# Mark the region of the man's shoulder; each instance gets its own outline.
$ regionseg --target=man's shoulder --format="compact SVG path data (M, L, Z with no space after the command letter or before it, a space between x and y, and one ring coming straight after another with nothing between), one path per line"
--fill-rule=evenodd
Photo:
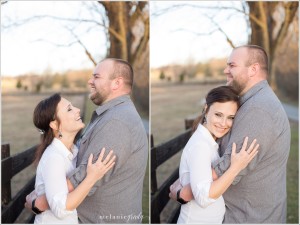
M276 95L271 88L271 87L268 86L260 91L249 99L249 100L245 106L250 107L253 109L261 110L263 111L272 112L277 111L282 108L282 105L280 101Z
M271 123L275 125L281 120L280 124L284 123L287 124L288 122L287 116L282 104L276 95L270 87L268 86L268 87L263 89L259 92L253 96L243 105L239 111L241 115L245 116L246 115L250 115L252 119L260 117L265 121L274 121Z
M127 102L122 102L121 104L117 105L106 112L103 116L108 118L110 119L114 119L122 121L129 121L136 120L140 120L140 116L137 111L134 105L131 101Z
M101 130L105 127L109 129L125 129L130 131L133 129L137 128L142 122L141 118L137 112L134 106L132 106L124 104L120 104L110 109L101 115L97 124L95 127L96 130Z

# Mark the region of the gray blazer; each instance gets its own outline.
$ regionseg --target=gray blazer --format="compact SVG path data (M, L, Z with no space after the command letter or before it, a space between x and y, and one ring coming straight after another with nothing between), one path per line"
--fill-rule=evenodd
M282 105L268 84L265 79L253 87L241 98L241 106L236 115L232 129L222 140L220 144L220 149L221 159L213 164L213 166L219 176L223 174L230 165L231 148L233 142L237 143L237 150L240 150L245 136L249 137L249 144L255 137L260 145L258 154L250 163L235 179L233 183L223 195L226 206L226 210L224 223L254 223L258 224L263 223L286 223L286 167L290 149L290 141L291 137L289 121Z
M96 111L98 116L88 127L81 140L78 157L77 167L69 178L75 187L85 178L87 161L90 154L99 155L101 149L105 146L107 154L112 148L117 157L116 163L113 169L106 174L101 180L97 182L85 199L77 209L80 222L83 223L141 223L142 215L142 195L143 183L148 157L148 141L146 132L140 117L135 108L128 94L114 99L97 108Z

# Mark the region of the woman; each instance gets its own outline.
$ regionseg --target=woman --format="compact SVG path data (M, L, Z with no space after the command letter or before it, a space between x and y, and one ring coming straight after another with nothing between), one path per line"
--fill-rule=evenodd
M76 158L78 151L77 147L73 144L76 134L85 126L80 117L80 110L72 105L69 101L57 94L55 94L40 102L36 107L34 111L33 120L34 124L39 130L42 135L42 140L37 150L36 159L38 163L36 176L35 189L38 196L45 194L51 210L47 210L35 216L35 223L46 223L50 224L63 223L78 223L77 213L76 209L86 196L95 183L105 175L105 173L113 167L115 163L115 158L111 150L105 159L103 156L105 149L102 150L97 161L93 164L93 155L91 154L88 160L87 171L86 177L78 187L69 193L66 179L68 175L76 166ZM35 203L33 202L33 208Z
M242 169L246 167L251 160L256 156L259 145L256 145L255 139L246 151L248 138L245 138L241 151L236 154L236 146L234 143L232 147L231 165L227 171L219 178L214 181L213 177L211 165L213 161L219 159L217 139L222 137L229 131L232 126L234 118L239 106L239 98L232 88L228 86L222 86L213 89L209 92L206 98L206 104L202 115L195 121L194 128L194 132L184 149L181 158L179 173L180 175L179 180L184 189L177 191L177 198L182 204L180 214L177 223L193 223L204 224L212 223L221 224L225 213L225 204L222 195L231 184L234 179ZM189 194L194 196L194 199L189 202L185 202L182 198L182 194Z

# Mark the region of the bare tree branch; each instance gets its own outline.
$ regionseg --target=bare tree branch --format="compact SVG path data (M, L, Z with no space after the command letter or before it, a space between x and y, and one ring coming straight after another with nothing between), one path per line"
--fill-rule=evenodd
M212 22L217 28L226 38L226 40L232 48L235 48L235 44L234 46L233 42L222 28L211 18L210 18Z
M167 13L170 12L175 11L173 10L181 9L181 8L186 6L186 4L177 4L179 5L174 5L170 7L158 10L151 14L151 17L158 17Z
M91 61L92 61L95 67L97 64L95 60L92 56L90 52L88 51L87 47L83 44L79 38L73 31L74 30L69 29L71 30L69 30L70 32L77 41L77 43L81 45L84 49L86 54Z
M122 58L126 60L128 60L128 51L127 34L126 28L128 27L124 24L126 23L125 16L122 12L119 12L118 15L118 20L120 25L119 28L119 33L118 33L121 39L120 40L121 44L122 42ZM124 10L123 7L127 7L123 4L125 2L118 2L119 8L120 9Z
M270 53L270 43L269 34L266 11L264 4L265 3L260 1L258 4L260 15L260 21L259 26L262 28L263 32L262 31L264 45L266 52Z
M295 16L299 6L298 2L287 2L285 3L284 4L285 18L279 30L277 37L274 41L274 47L276 47L280 45L283 41L289 27L294 17ZM275 48L274 50L276 50Z
M178 28L180 29L171 30L171 32L180 32L182 31L191 33L197 36L205 36L210 35L216 32L217 31L219 30L217 28L208 32L195 32L195 31L183 28Z
M3 28L7 28L19 26L23 25L30 22L38 21L42 19L49 18L62 21L77 22L82 22L93 23L99 26L106 28L104 24L102 24L95 20L87 19L70 18L66 18L49 15L38 15L36 16L35 16L23 19L19 21L15 22L12 23L7 25L3 25Z
M79 43L76 41L74 41L67 44L62 44L56 43L46 39L41 38L37 39L36 39L29 42L43 42L48 43L57 47L69 47L74 46L72 45Z
M121 42L123 41L123 38L121 34L111 27L106 27L108 30L110 34L111 34ZM103 1L98 1L98 3L102 5L106 10L109 10L109 6L110 2L108 1L109 2Z
M184 7L188 7L196 9L211 10L213 11L218 10L228 10L235 11L239 13L243 14L247 16L251 16L246 11L246 4L243 2L241 2L242 9L237 8L232 6L220 6L222 5L214 6L195 5L189 4L180 4L174 5L170 7L162 9L152 14L151 16L160 16L169 12L171 12L175 10L180 9ZM253 20L258 22L259 24L259 20L258 19L253 17Z

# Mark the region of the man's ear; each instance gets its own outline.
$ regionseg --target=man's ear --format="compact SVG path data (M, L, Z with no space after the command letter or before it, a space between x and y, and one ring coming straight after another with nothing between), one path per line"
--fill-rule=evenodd
M250 71L249 72L250 77L252 77L256 75L260 69L261 69L259 64L257 63L252 64L249 68Z
M58 130L58 123L55 119L54 121L51 121L49 125L51 129L52 128L54 130Z
M112 90L116 90L120 89L120 88L123 84L123 77L118 77L114 79L112 83Z

